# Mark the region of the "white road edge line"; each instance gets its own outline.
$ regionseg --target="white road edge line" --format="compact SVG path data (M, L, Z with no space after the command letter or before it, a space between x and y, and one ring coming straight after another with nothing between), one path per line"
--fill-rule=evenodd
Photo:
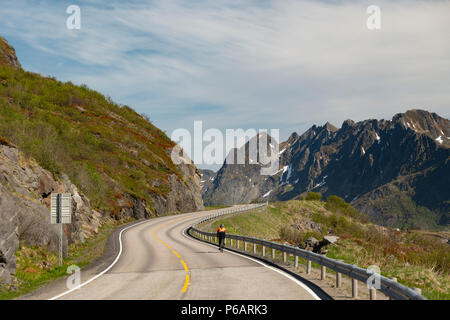
M97 275L77 286L60 294L49 299L47 300L55 300L76 290L79 289L84 286L98 278L104 274L108 271L116 264L120 257L122 252L122 233L127 230L133 227L135 227L146 222L153 221L150 219L132 225L127 227L120 231L119 236L119 252L115 259L110 266L109 266L103 271Z
M316 300L322 300L317 296L315 292L310 289L310 288L300 281L292 276L276 268L270 266L262 262L245 255L240 254L233 251L228 250L225 248L223 249L229 253L234 254L241 257L246 258L259 264L265 267L282 275L291 280L304 289ZM188 228L185 228L182 233L185 237L190 239L194 239L197 241L215 248L217 248L218 247L208 243L200 240L194 237L188 237L186 234Z

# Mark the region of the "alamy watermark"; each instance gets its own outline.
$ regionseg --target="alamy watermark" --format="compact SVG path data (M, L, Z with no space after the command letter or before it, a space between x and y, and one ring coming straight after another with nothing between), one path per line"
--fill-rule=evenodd
M79 6L75 5L71 5L67 7L66 12L66 13L71 15L66 19L66 25L67 29L71 30L76 29L81 29L81 10Z
M71 265L67 268L66 273L71 275L66 279L66 287L69 289L79 288L81 281L81 271L79 267L75 265Z
M367 280L366 282L368 290L373 288L379 290L381 289L381 280L380 269L379 267L375 265L372 265L367 268L367 273L370 274L371 274Z
M193 137L189 130L183 128L177 129L172 132L171 139L178 144L173 148L171 155L174 164L190 163L191 158L195 164L204 164L208 165L217 164L222 164L224 160L224 154L228 154L225 160L227 164L257 164L261 165L260 175L274 175L279 169L279 129L271 129L269 134L268 129L246 129L225 129L225 136L222 131L215 128L211 128L203 132L203 125L202 121L194 121L194 132ZM248 147L243 147L247 143Z
M366 13L370 16L367 18L366 25L369 30L380 30L381 28L381 10L379 6L375 5L371 5L366 9Z

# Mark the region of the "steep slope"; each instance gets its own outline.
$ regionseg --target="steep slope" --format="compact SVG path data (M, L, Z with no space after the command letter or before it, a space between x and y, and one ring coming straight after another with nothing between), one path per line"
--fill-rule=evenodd
M90 197L95 207L105 212L113 212L116 217L126 216L135 211L139 211L138 215L163 214L168 212L194 210L202 206L199 182L201 173L191 164L174 165L170 157L170 152L175 145L163 132L154 126L146 119L127 106L120 106L96 92L85 87L61 82L3 64L0 68L0 104L2 111L0 115L0 136L17 145L25 154L35 158L42 167L48 170L57 178L63 172ZM177 197L177 201L172 201L172 197ZM180 202L178 196L183 196Z
M391 121L381 120L367 120L356 123L347 119L339 130L328 123L323 126L313 126L300 136L295 133L285 142L280 144L280 163L283 171L274 184L268 197L259 196L259 200L272 199L285 200L297 198L309 191L319 192L325 195L337 195L345 199L370 216L374 222L391 226L412 227L431 227L448 224L448 219L450 192L448 186L450 174L449 160L450 122L434 113L421 110L410 110L405 113L395 115ZM228 179L234 180L229 174L226 178L220 170L216 176L217 186ZM205 201L211 204L218 204L215 199L221 198L212 191ZM253 171L240 172L240 179L253 176Z
M202 189L202 194L209 188L211 184L214 180L215 173L213 170L205 169L200 169L201 174L201 178L200 185Z
M200 184L200 171L189 161L175 166L170 155L175 144L160 130L151 124L147 117L138 114L128 106L117 105L108 98L86 87L62 82L23 70L12 47L0 36L0 250L0 281L9 282L15 269L15 252L19 244L18 239L29 245L35 245L51 251L56 250L58 243L58 232L48 222L49 199L51 192L70 192L73 196L73 223L64 227L64 247L71 243L81 242L94 234L105 219L115 219L144 218L171 213L195 211L203 208Z

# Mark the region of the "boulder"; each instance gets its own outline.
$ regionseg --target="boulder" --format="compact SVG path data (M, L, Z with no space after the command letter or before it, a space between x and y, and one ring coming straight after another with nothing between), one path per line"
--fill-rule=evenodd
M317 240L317 239L313 237L309 237L306 241L306 244L313 247L319 244L319 240Z
M337 242L339 238L338 236L324 236L323 241L325 245L329 244L333 244Z

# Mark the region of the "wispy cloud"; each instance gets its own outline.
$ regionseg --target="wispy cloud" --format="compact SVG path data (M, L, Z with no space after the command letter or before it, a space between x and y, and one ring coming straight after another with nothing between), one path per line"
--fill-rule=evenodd
M158 1L109 1L106 5L99 1L81 1L82 29L74 31L65 29L66 8L70 3L55 1L16 1L3 4L0 13L0 26L5 36L21 42L37 53L45 53L45 59L58 58L65 62L59 67L46 63L30 66L32 70L55 75L59 78L86 84L111 96L118 102L128 104L149 115L161 127L169 132L178 127L191 127L194 119L203 119L207 126L220 128L245 127L281 128L284 139L291 131L302 131L312 123L321 124L328 120L339 126L344 119L386 118L410 108L426 108L449 117L450 45L448 39L450 3L442 1L376 1L381 10L382 28L378 32L366 29L367 2L344 1L339 3L303 1ZM204 106L214 106L210 111Z

